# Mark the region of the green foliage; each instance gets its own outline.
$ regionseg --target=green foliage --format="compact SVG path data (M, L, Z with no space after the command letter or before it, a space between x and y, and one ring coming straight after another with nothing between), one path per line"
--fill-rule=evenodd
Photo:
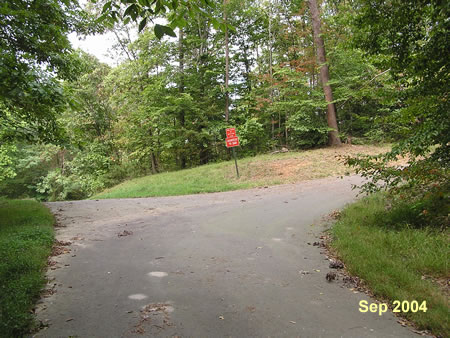
M60 169L56 169L49 172L38 185L37 190L40 194L48 196L49 201L66 200L78 200L87 197L87 195L83 190L82 184L77 177L65 175Z
M106 2L103 6L101 20L107 19L111 22L115 22L122 20L127 23L131 20L135 22L139 22L139 31L141 31L146 27L147 23L151 21L156 17L166 14L169 24L167 25L154 24L154 31L155 35L159 40L165 35L176 36L173 30L177 27L183 28L188 24L187 17L194 18L199 14L209 18L217 30L220 26L220 20L210 15L207 10L212 8L214 3L208 0L192 1L166 0L145 1L115 0L111 0ZM122 6L127 6L122 15Z
M71 57L71 48L66 34L75 31L89 31L89 17L79 6L76 0L67 1L51 0L28 1L12 0L0 4L0 76L2 80L0 87L0 104L9 108L14 114L18 114L23 120L43 125L36 127L37 131L50 137L54 130L48 128L53 123L55 110L63 105L62 89L58 80L64 78L73 78L75 66Z
M329 52L329 58L332 65L331 70L331 77L335 80L329 81L332 86L336 109L339 113L340 127L340 134L350 137L367 137L376 142L384 142L398 139L397 132L397 124L390 120L391 116L397 105L397 95L389 71L377 69L374 65L374 60L364 56L360 49L351 48L344 43L339 43Z
M0 3L0 76L2 80L0 84L0 182L15 176L18 159L14 158L20 151L12 151L17 148L17 143L42 141L55 142L62 138L56 120L56 115L62 111L65 104L61 79L73 79L77 72L79 59L73 57L67 35L71 32L88 32L94 29L91 18L80 8L76 0L67 1L51 0L28 1L14 0ZM17 181L24 180L20 176Z
M78 62L82 65L79 70L79 75L76 81L65 82L65 91L67 99L70 103L58 119L59 125L64 127L65 135L65 139L70 144L82 148L90 144L93 140L97 140L108 143L112 136L112 126L115 119L114 113L111 107L105 88L104 80L108 75L110 71L110 67L101 63L94 57L81 51L76 51L75 57L79 60Z
M40 293L41 289L45 284L44 272L53 242L53 226L54 220L49 210L37 202L29 200L8 200L0 199L0 254L2 258L0 262L0 311L0 337L15 337L24 336L33 324L34 319L31 310Z
M0 145L0 182L8 178L12 178L17 175L16 174L16 173L12 165L13 165L13 161L12 156L14 152L16 149L14 145Z
M65 160L64 164L48 172L37 185L37 192L45 196L50 200L63 200L67 199L72 200L82 199L102 190L110 184L108 173L114 162L108 153L108 146L101 143L93 142L82 151L74 152L65 155L70 158ZM65 150L60 151L65 152Z
M266 142L264 142L264 128L263 123L259 122L257 118L253 117L254 118L248 118L243 125L239 130L239 134L237 135L239 138L241 146L246 153L250 152L246 149L251 149L254 151L254 155L267 149Z
M347 163L363 176L370 179L362 188L369 193L383 188L391 190L394 209L409 213L405 218L408 223L414 226L425 226L430 224L443 228L448 227L448 213L449 177L448 167L450 156L450 121L446 104L449 84L448 53L448 44L445 39L449 32L448 5L438 1L394 1L389 3L381 1L360 1L359 13L355 18L355 42L362 46L369 54L384 56L379 63L389 67L399 92L397 96L398 106L389 119L397 129L400 140L393 147L391 151L381 156L362 156L354 158L347 158ZM405 155L408 159L406 166L395 166L390 163Z
M73 1L58 7L59 0L41 0L40 4L50 6L48 14L40 24L35 17L42 15L42 9L30 5L28 14L19 8L27 5L17 1L3 6L5 23L13 29L29 29L26 34L34 53L22 46L24 53L6 46L4 56L20 53L19 59L30 71L23 81L43 97L39 97L24 89L15 99L5 94L0 104L0 179L6 180L0 187L1 193L10 196L34 196L45 199L83 198L129 177L193 167L230 158L230 153L224 146L225 128L236 127L241 141L241 156L252 155L282 147L293 149L318 147L327 144L326 108L316 60L308 9L305 2L280 2L228 1L225 8L222 1L157 1L150 4L140 1L103 1L87 6L93 12L104 14L94 27L89 16ZM394 10L387 14L362 0L355 2L324 2L322 13L322 24L341 136L344 141L356 143L402 141L395 147L391 157L411 152L416 156L424 155L440 140L440 146L431 153L442 164L446 157L448 121L445 117L445 96L442 91L444 80L434 81L419 69L413 51L421 52L411 37L420 35L427 50L432 48L428 41L441 41L445 25L430 26L433 17L440 18L436 4L408 9L413 15L416 32L404 41L390 34L382 35L382 28L390 32L407 19L389 25L387 21L405 5L393 2ZM100 28L113 31L119 40L114 49L128 59L113 69L82 51L71 52L67 42L67 32L75 30L90 31ZM43 146L25 149L23 142L44 142L54 144L57 150L51 161L41 161L37 158L46 152ZM222 22L225 9L228 23L230 84L225 91L225 28ZM445 68L438 56L433 55L435 62L425 64L440 79ZM389 41L408 45L410 51L400 58L396 57L397 49L388 49ZM145 28L156 17L166 17L168 26L156 24L153 30ZM133 20L139 27L140 33L134 42L128 24ZM380 49L369 47L372 32L377 32ZM224 107L228 95L230 119L225 122ZM178 39L159 39L164 35L171 35L177 26ZM49 35L56 36L55 46L47 47ZM30 27L22 27L27 14L31 20ZM375 5L385 9L391 5L375 1ZM12 10L18 22L14 24L8 14ZM426 92L425 79L435 90ZM33 165L24 166L27 155ZM378 25L373 16L387 24ZM57 22L52 28L46 20ZM427 37L425 27L433 34ZM86 18L84 26L79 18ZM41 23L43 32L37 32Z
M7 179L0 183L0 195L6 196L10 198L20 198L33 197L43 200L49 200L80 199L85 198L115 183L128 176L121 171L113 168L118 166L114 158L109 155L110 146L97 142L92 142L82 151L74 149L70 150L53 145L38 145L32 146L23 144L18 147L15 153L13 164L17 174L15 177Z
M379 60L390 68L400 92L399 98L400 106L395 115L395 125L402 129L402 139L384 159L392 159L399 155L410 154L410 166L422 167L421 161L424 156L426 161L434 161L436 166L445 168L449 162L450 122L446 105L449 84L448 49L446 38L449 32L448 6L440 1L396 1L387 3L382 1L369 2L361 1L360 11L355 19L356 31L355 42L361 45L368 53L386 55ZM412 170L418 175L428 175L426 170ZM415 179L410 174L406 179ZM397 170L397 176L401 177L401 172ZM391 176L395 173L391 169ZM427 178L418 178L419 181Z
M9 198L21 198L34 197L40 199L45 198L45 195L41 195L37 190L37 186L44 176L57 165L58 159L60 154L58 154L59 150L58 146L48 145L37 145L33 146L24 144L17 144L11 164L15 171L15 175L0 182L0 194Z
M440 166L442 165L433 160L433 156L425 159L418 160L414 158L410 159L407 166L394 166L389 164L392 160L392 151L388 153L375 156L369 156L347 157L345 161L350 167L354 167L357 173L370 180L362 186L362 191L369 193L378 191L383 188L390 191L391 199L393 205L401 210L409 211L409 216L405 217L406 222L414 227L433 226L440 228L445 228L449 226L449 183L450 179L449 170Z

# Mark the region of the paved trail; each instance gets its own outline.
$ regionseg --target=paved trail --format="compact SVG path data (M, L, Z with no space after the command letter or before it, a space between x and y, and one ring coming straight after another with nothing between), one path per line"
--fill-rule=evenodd
M325 278L329 263L319 247L307 244L316 241L323 227L318 225L323 216L353 200L355 196L349 185L360 179L352 177L341 180L329 178L300 184L222 193L174 197L47 203L62 225L57 232L57 239L71 241L70 252L56 257L57 265L48 274L54 281L56 292L40 302L37 319L49 321L49 327L39 332L38 337L134 337L138 336L229 337L402 337L416 336L410 330L399 325L392 314L379 315L358 312L358 302L368 297L344 287L341 281L328 283Z

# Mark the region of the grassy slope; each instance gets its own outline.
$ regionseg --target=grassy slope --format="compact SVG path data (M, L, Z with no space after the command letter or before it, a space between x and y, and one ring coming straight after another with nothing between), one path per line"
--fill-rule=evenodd
M230 161L206 165L186 170L158 174L127 181L92 197L93 199L165 196L182 195L189 194L235 190L262 186L296 182L305 180L345 174L348 170L335 156L360 153L373 154L389 150L387 146L382 147L368 146L346 146L341 148L329 148L269 155L263 155L238 160L238 164L241 177L237 180L235 172L234 161Z
M0 337L15 337L20 336L29 329L33 322L33 318L30 311L42 288L45 283L44 270L53 242L53 229L54 219L49 210L37 202L29 200L0 200L0 322Z
M389 223L390 214L385 209L385 201L383 195L378 195L362 200L352 205L343 211L341 218L334 226L332 230L334 239L332 245L339 256L345 263L350 273L363 279L376 296L391 303L395 300L416 300L420 303L425 299L428 308L428 312L407 313L402 315L413 321L422 329L430 329L435 335L450 336L448 321L450 317L450 312L445 294L436 284L431 282L431 278L443 279L448 276L448 234L428 229L413 229L406 227L391 228L384 224Z

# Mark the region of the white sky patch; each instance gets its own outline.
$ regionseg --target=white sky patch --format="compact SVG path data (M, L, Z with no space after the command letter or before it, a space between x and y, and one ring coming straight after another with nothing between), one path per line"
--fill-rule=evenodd
M115 54L112 49L113 46L118 43L116 35L112 32L105 32L107 33L87 36L77 36L76 32L68 35L69 40L75 50L78 48L98 58L102 62L107 64L113 67L118 65L127 58L119 56L120 52ZM152 22L147 23L147 29L153 29L153 24L157 24L166 25L168 21L164 18L154 18ZM130 30L131 40L133 41L137 39L138 35L137 28L135 28ZM81 0L80 3L83 7L87 5L87 0ZM122 35L119 31L118 35ZM135 27L138 24L134 24Z
M84 37L77 37L77 33L72 33L68 36L71 43L74 48L78 48L86 52L95 56L102 62L106 63L111 66L116 66L119 62L119 60L116 60L111 57L111 53L108 52L116 41L114 34L109 32L109 33L90 36Z
M118 64L118 60L114 60L108 50L112 48L113 44L117 41L113 33L109 32L104 34L99 34L88 36L77 36L76 32L68 35L69 40L73 47L73 48L77 49L78 48L86 52L95 56L102 62L109 64L110 66L114 66ZM80 0L80 6L85 7L87 3L87 0Z

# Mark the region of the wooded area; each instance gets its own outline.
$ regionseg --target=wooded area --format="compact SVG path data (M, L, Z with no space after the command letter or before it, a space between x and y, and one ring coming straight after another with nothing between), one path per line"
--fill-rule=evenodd
M241 143L240 156L247 156L283 148L301 149L348 143L396 142L392 152L381 158L348 158L348 163L360 172L393 185L405 179L427 192L445 193L449 155L448 80L448 5L441 1L370 1L366 0L290 1L103 1L89 2L83 9L77 1L42 0L36 1L11 0L2 4L0 15L1 71L0 192L9 197L35 197L46 200L82 199L128 178L192 167L231 158L224 144L225 127L236 126ZM118 38L114 52L126 59L116 67L111 67L82 51L72 49L67 36L71 31L83 35L110 31ZM386 162L406 153L410 159L409 170L384 167Z
M408 301L427 303L429 311L405 311L399 315L412 320L423 335L448 336L448 266L450 119L448 110L450 2L437 0L86 0L10 0L0 2L0 283L0 336L23 336L48 326L48 322L35 323L33 305L42 293L45 268L54 264L48 256L63 245L53 233L75 226L76 231L85 231L98 250L88 265L82 255L83 243L70 258L83 260L83 264L63 264L65 273L83 280L82 272L96 279L78 286L69 282L70 294L61 293L59 301L77 300L83 305L59 324L83 327L80 312L92 319L99 332L98 317L89 315L101 302L85 292L87 288L104 287L105 276L122 279L123 291L115 288L105 304L112 304L108 321L134 312L118 298L130 293L128 282L147 268L151 255L164 260L169 275L185 274L170 266L185 266L187 255L194 256L183 279L172 279L161 288L161 299L173 299L178 314L196 309L200 319L192 325L225 336L238 332L292 334L355 332L383 336L384 324L397 325L390 317L384 323L377 317L375 328L355 316L356 307L342 307L335 292L320 292L320 303L294 288L303 274L322 273L324 286L336 279L336 271L325 274L322 248L329 248L326 259L341 259L340 266L354 293L367 290L381 302ZM353 173L368 178L360 192L388 192L374 194L341 211L330 211L355 198L350 193L351 182L363 181L355 175L344 181L329 178L303 185L289 185L286 194L265 188L262 196L251 190L238 192L217 210L219 198L203 195L163 206L129 199L127 209L119 198L167 196L257 188ZM110 53L116 57L117 66L108 65L70 43L71 32L81 37L109 33L117 39ZM335 223L328 233L320 235L320 255L306 238L314 233L311 222L321 213L331 212L326 219ZM235 127L239 138L240 178L236 178L230 152L225 145L225 129ZM128 247L113 241L126 235L116 234L122 224L139 233ZM91 203L102 206L106 216L114 209L121 217L98 222L99 207L83 207ZM348 318L324 329L325 316L344 312ZM254 289L254 303L238 296L235 276L245 295ZM42 205L39 201L90 199L96 200ZM193 297L185 297L189 275L196 290ZM280 309L293 315L292 308L302 313L297 317L282 317ZM317 277L303 285L317 292ZM255 262L249 247L263 249ZM284 299L290 283L296 298ZM170 293L168 288L181 280L182 288ZM69 235L70 241L85 241L84 235ZM61 281L51 279L51 296ZM228 311L240 301L243 312ZM185 331L186 336L202 336L201 331ZM298 268L321 261L323 267ZM218 308L215 315L210 304L220 299ZM215 271L204 267L213 258ZM216 223L204 225L202 220L214 218ZM100 241L95 231L107 233ZM314 312L309 313L308 304L316 304ZM117 199L102 205L102 198ZM182 303L189 298L203 303ZM172 329L189 329L189 323ZM249 331L232 331L242 325ZM112 270L102 259L115 264ZM133 256L133 265L123 255ZM78 212L86 208L90 217ZM144 290L151 288L146 278ZM259 319L277 318L270 322Z

